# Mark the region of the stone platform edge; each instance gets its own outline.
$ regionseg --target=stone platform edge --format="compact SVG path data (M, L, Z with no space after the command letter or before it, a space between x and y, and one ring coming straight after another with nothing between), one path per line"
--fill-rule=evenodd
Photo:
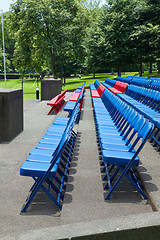
M61 240L79 240L84 239L91 240L118 240L116 239L123 240L137 240L140 236L140 239L151 240L160 239L160 215L159 211L157 212L142 214L138 214L126 217L118 218L111 218L110 220L106 219L96 220L92 222L84 222L73 224L64 225L55 227L34 230L14 235L4 235L0 237L1 240L28 240L32 239L33 240L39 239L56 240L54 239Z

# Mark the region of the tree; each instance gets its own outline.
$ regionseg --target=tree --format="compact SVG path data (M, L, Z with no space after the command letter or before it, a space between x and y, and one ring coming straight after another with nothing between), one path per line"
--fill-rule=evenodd
M142 76L142 62L155 62L157 57L159 53L159 46L158 42L160 29L159 28L159 17L160 3L155 0L115 0L110 0L107 5L103 8L104 12L101 19L101 31L105 34L106 58L107 64L111 64L109 66L118 68L118 75L121 75L121 69L127 65L132 64L139 63L140 67L140 73ZM156 12L155 16L153 17L155 10Z
M88 29L86 38L84 42L84 44L86 51L86 66L89 71L93 72L95 79L95 73L99 71L98 70L103 68L104 66L105 68L105 43L103 33L101 32L99 27L98 24L94 24L96 25L93 25Z
M120 77L121 73L122 67L127 66L125 65L132 62L132 50L130 47L130 33L132 32L133 28L134 14L133 10L135 6L135 2L130 0L129 1L121 0L123 1L113 0L108 2L108 5L103 8L103 13L101 17L101 22L100 27L105 36L105 55L106 61L109 66L113 68L116 67L118 70L118 74Z
M95 73L100 70L106 68L105 61L105 48L104 35L100 28L100 15L102 14L102 10L99 6L100 1L89 1L89 3L85 4L88 11L89 20L88 24L85 38L83 42L83 46L85 50L86 55L85 58L85 62L84 66L88 71L93 72L94 77L95 77Z
M74 0L32 0L25 0L23 1L18 1L13 5L10 17L12 22L12 27L15 32L16 40L15 58L15 62L18 67L26 70L29 69L40 71L42 70L43 63L46 61L51 65L51 69L52 73L55 78L57 77L56 70L56 58L62 57L64 56L62 48L69 51L72 44L70 44L72 35L74 30L74 25L77 18L79 18L79 13L80 5Z
M57 58L60 62L59 67L61 66L61 77L63 71L64 80L65 82L65 75L73 73L80 72L83 67L84 63L85 53L84 47L82 43L87 31L87 27L89 20L87 9L81 4L78 4L78 11L72 23L69 27L70 28L68 40L63 44L63 48L60 49L60 52Z
M156 26L154 26L151 24L147 24L145 25L141 25L136 28L135 27L135 31L131 36L131 44L133 49L135 49L135 55L133 55L134 59L134 61L139 63L140 65L140 77L142 74L142 62L149 63L151 64L152 63L156 61L157 55L156 57L157 45L158 47L157 43L160 28Z
M144 1L142 0L137 5L134 10L135 14L133 28L133 30L130 36L130 45L133 51L133 59L135 63L139 63L140 67L140 75L142 75L142 62L146 63L150 63L150 72L152 68L152 63L156 62L157 41L159 33L159 25L154 21L153 20L153 11L152 13L150 12L153 6L152 5L148 5L149 1L149 0Z
M147 6L145 10L145 19L147 19L147 22L151 23L156 32L156 39L152 40L152 45L154 45L154 59L150 64L153 62L157 61L158 67L157 67L159 71L160 67L159 65L160 59L159 57L160 53L160 47L159 43L160 39L160 17L159 19L160 13L160 1L158 0L146 0L147 4ZM160 71L159 72L160 74Z
M13 58L15 42L13 34L10 28L10 22L8 18L8 13L4 13L6 14L3 14L4 34L5 40L5 53L6 67L7 71L13 70L11 71L15 72L15 67L13 63ZM0 47L1 45L0 52L0 68L2 72L4 68L3 57L3 49L2 32L2 27L1 29L2 23L2 19L0 19Z

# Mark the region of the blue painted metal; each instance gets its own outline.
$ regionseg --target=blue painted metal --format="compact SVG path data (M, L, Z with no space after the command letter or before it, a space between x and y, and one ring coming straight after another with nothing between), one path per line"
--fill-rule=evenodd
M138 155L147 140L153 131L154 125L146 120L136 111L127 104L121 101L121 99L110 92L106 88L100 100L93 100L94 114L100 149L102 153L102 161L103 165L102 172L106 172L103 179L108 181L104 188L109 190L106 199L110 199L111 196L121 181L124 176L125 176L142 196L143 198L147 198L146 194L143 192L142 187L136 174L133 168L139 165L139 160ZM141 102L143 101L149 104L149 100L153 105L153 100L150 101L150 95L153 94L148 94L145 100L140 97L139 98ZM128 97L127 94L123 96ZM120 172L120 175L117 174Z
M60 210L62 209L61 200L63 201L64 197L62 190L65 189L64 182L68 179L67 175L69 171L68 169L70 165L71 158L75 141L76 134L73 130L74 125L77 121L80 109L79 108L80 104L77 104L70 118L57 118L57 119L50 128L50 132L53 133L47 141L44 137L37 146L30 152L28 157L22 165L20 169L20 175L25 176L29 176L33 178L35 182L34 183L30 190L30 194L27 199L25 205L22 209L22 212L26 212L40 188L44 191L49 198L55 203ZM57 198L53 197L50 191L51 188L57 194ZM54 180L59 184L59 188L55 187ZM58 136L57 134L57 128L59 129L60 126L60 131ZM48 186L48 189L44 184L45 182Z

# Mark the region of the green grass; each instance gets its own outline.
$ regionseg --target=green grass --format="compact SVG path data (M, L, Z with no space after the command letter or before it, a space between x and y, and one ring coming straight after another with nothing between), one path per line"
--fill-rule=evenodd
M81 79L77 78L68 78L67 77L65 86L62 87L62 90L69 89L75 89L80 85L81 85L85 82L86 82L85 86L87 87L94 83L95 80L97 80L101 82L104 82L106 78L114 79L114 76L118 76L118 75L115 71L114 75L110 73L104 73L96 74L94 79L93 77L93 73L91 76L91 74L86 76L82 76ZM137 72L122 72L121 76L123 77L132 76L137 76L140 74ZM143 76L147 76L148 78L153 77L160 78L160 75L156 72L152 72L154 73L150 74L147 72L146 71L143 75Z
M39 89L40 94L41 92L41 86L40 82L37 83L36 79L24 79L22 84L22 79L7 79L6 84L6 88L11 89L23 89L23 99L26 100L36 100L36 88L38 85ZM5 82L4 80L0 80L0 88L5 88Z
M67 77L65 86L62 87L62 90L64 90L68 88L69 89L76 89L79 85L83 85L84 82L86 82L85 86L87 87L91 85L90 84L94 83L95 80L97 79L97 80L102 82L103 80L104 82L107 77L112 78L114 78L114 75L103 73L99 74L96 74L95 78L93 78L93 75L82 76L81 79L77 77L78 78L68 78Z
M98 80L100 82L104 82L106 78L109 78L114 79L114 76L117 76L117 73L114 73L114 75L110 73L102 73L94 75L96 76L93 79L93 73L92 75L82 76L81 78L75 77L70 78L66 78L66 82L65 86L62 86L62 91L66 89L76 89L79 85L83 85L84 82L86 82L85 86L88 87L91 85L89 84L93 84L95 80ZM40 82L37 83L36 79L24 79L23 84L23 94L24 100L36 100L36 88L38 85L39 89L39 98L41 95L41 86ZM12 89L22 89L22 79L18 79L10 80L12 79L7 79L6 86L7 88ZM148 78L153 77L160 78L160 76L156 71L151 74L148 74L148 72L144 72L143 76L147 76ZM122 75L123 77L132 76L136 76L140 73L136 72L123 72ZM0 88L5 88L5 84L4 80L0 80Z
M114 76L117 76L117 73L114 74L114 75L110 73L100 73L95 75L95 78L93 78L93 73L91 76L91 74L86 76L82 76L81 79L75 78L68 78L66 79L66 83L63 87L62 89L64 90L68 88L69 89L75 89L80 85L81 85L85 82L86 82L85 86L87 87L94 83L96 79L97 80L101 82L104 82L106 78L114 79ZM136 75L134 76L138 75L138 72L129 72L125 73L122 73L122 76L131 76Z

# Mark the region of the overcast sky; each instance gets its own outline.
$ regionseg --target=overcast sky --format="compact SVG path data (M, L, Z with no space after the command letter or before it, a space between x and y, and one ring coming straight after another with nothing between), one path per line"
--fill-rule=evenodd
M0 12L2 9L4 13L5 12L9 10L10 4L14 3L16 0L0 0Z

